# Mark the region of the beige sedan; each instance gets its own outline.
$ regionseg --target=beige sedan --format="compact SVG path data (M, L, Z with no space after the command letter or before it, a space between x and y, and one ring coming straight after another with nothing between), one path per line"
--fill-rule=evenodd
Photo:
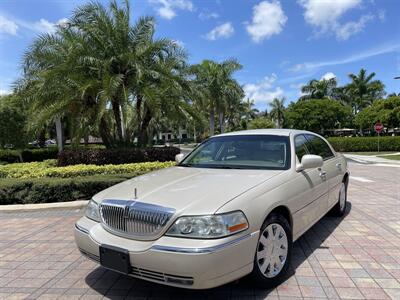
M88 205L85 216L76 222L75 239L80 251L106 268L141 279L178 287L198 289L210 288L224 284L250 274L256 284L269 288L279 283L287 272L290 261L293 241L297 239L330 210L339 217L346 211L346 198L349 175L344 157L334 151L325 139L311 132L279 129L234 132L212 137L204 142L185 157L177 154L177 166L157 171L125 181L95 195Z

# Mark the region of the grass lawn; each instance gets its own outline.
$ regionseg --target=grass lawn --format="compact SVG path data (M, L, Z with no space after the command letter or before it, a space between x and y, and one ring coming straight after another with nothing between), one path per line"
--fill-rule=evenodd
M370 156L390 154L396 153L399 151L383 151L379 152L375 151L376 152L344 152L344 154L348 154L361 155L368 155Z
M385 156L377 156L379 157L392 160L400 160L400 155L389 155Z

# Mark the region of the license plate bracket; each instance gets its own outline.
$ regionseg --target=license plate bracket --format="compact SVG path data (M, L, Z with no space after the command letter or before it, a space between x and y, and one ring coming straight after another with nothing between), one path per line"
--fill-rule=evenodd
M131 268L130 259L128 250L113 246L109 245L102 245L99 247L100 257L100 264L104 267L120 273L126 274L130 274Z

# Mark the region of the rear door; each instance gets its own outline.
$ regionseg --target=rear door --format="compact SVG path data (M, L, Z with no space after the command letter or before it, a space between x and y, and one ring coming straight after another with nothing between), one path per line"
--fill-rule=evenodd
M297 173L295 182L294 182L293 187L297 188L298 192L296 199L293 203L295 207L295 213L293 217L295 223L294 234L301 234L317 221L327 210L329 193L328 183L320 168L315 168L313 169L308 169ZM314 154L310 143L303 133L295 136L294 140L295 146L295 150L298 164L300 163L303 156L307 154Z

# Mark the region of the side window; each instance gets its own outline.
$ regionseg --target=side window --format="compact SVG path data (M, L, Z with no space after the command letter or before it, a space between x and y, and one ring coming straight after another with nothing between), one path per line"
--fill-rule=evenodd
M311 154L319 155L320 156L325 160L333 157L334 155L330 148L326 142L320 138L316 136L307 134L306 137L309 142L309 147Z
M301 161L302 157L308 153L308 150L306 145L307 143L307 141L304 135L299 135L295 137L295 151L298 158L301 163Z

